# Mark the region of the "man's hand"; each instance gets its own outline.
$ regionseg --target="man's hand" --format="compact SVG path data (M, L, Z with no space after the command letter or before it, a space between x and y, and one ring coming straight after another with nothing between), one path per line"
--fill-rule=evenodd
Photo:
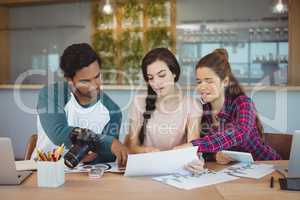
M96 153L89 151L87 155L85 156L84 157L81 162L83 162L84 163L94 161L92 160L96 159L97 155Z
M228 156L221 152L217 152L216 155L216 161L218 164L222 164L225 165L235 160L233 159L229 156Z
M111 146L111 151L117 158L117 160L119 168L122 168L126 166L128 154L128 150L126 146L120 143L119 140L115 139L114 138Z

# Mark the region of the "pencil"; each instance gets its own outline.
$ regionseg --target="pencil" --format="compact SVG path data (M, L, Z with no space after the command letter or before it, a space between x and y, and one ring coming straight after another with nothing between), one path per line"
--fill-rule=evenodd
M38 149L37 148L37 152L39 157L41 161L47 161L47 157L45 153L42 151Z
M54 155L55 153L55 158L57 161L60 157L60 156L64 151L64 144L63 144L56 149Z
M270 188L273 188L274 186L274 178L275 177L271 176L270 183Z

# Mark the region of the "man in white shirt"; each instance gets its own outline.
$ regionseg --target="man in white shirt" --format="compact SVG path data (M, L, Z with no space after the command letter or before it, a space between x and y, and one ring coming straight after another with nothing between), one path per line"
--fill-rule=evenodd
M113 162L116 157L120 165L125 165L127 158L127 148L122 144L118 140L121 123L122 114L118 105L113 102L107 94L100 89L101 83L101 60L91 46L85 43L80 44L73 44L65 49L60 61L60 67L64 74L65 81L52 84L44 87L40 92L37 105L38 117L37 121L38 125L38 133L37 148L46 151L51 151L59 145L64 144L68 150L71 146L70 135L75 127L88 129L101 137L98 152L90 152L82 161L95 163L102 162Z

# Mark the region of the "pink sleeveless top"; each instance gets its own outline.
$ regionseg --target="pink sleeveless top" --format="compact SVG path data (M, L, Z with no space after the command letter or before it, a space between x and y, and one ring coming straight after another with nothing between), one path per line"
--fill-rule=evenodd
M177 109L173 111L161 111L156 109L152 114L150 119L148 121L146 129L145 134L144 146L151 146L157 148L161 150L169 150L176 146L187 143L187 123L189 119L194 118L201 118L202 114L202 105L192 98L188 96L184 96L183 99ZM133 101L129 113L129 118L137 122L141 127L144 119L143 114L145 111L145 101L146 95L137 95Z

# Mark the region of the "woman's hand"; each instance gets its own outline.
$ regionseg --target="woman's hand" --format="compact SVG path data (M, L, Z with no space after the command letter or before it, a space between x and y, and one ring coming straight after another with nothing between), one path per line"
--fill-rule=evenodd
M199 159L195 160L193 160L193 161L184 166L184 170L185 169L193 174L200 174L204 169L204 161Z
M216 161L218 164L222 164L224 165L228 164L233 161L235 160L233 159L229 156L228 156L221 152L217 152L216 155Z

